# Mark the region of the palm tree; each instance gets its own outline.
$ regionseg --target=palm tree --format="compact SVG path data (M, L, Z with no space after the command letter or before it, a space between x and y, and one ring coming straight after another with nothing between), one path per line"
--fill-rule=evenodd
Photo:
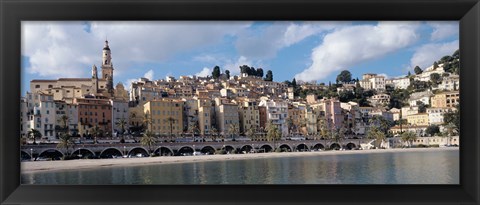
M325 146L327 142L327 138L331 135L330 134L329 130L330 131L327 126L325 122L325 119L321 119L321 117L319 121L320 133L319 131L321 138L325 139L324 140L324 141Z
M417 135L414 132L408 131L401 134L402 141L409 143L408 144L410 148L411 146L413 141L417 139Z
M150 129L152 122L152 120L149 114L150 113L144 113L142 121L142 123L146 130Z
M156 141L156 140L152 132L148 130L143 134L143 135L140 141L140 142L143 146L147 146L150 153L152 153L152 147L155 145Z
M36 144L36 138L41 138L42 136L41 132L38 130L32 128L30 131L29 130L27 134L31 139L32 137L34 141L33 144Z
M210 130L210 132L212 136L214 141L216 141L216 138L218 134L218 130L214 127L212 126Z
M447 145L450 145L451 137L455 134L456 130L456 126L452 123L449 123L443 127L446 129L446 133L445 133L447 137Z
M291 117L291 116L285 119L286 126L287 124L288 135L290 135L292 127L293 127L293 121Z
M368 139L374 139L376 140L376 144L378 145L382 142L381 141L385 140L386 137L384 133L376 127L373 127L368 131L367 136ZM377 145L376 147L378 147Z
M95 145L97 143L97 139L98 135L100 135L102 131L101 132L100 128L96 125L90 129L90 135L91 133L94 137L94 141Z
M122 119L117 120L115 123L116 126L121 128L121 133L122 141L124 141L124 139L123 135L125 131L125 128L128 124L125 118L120 118Z
M188 133L189 131L192 135L192 139L193 138L195 137L195 133L198 131L198 127L196 123L192 123L188 124Z
M267 141L273 141L274 145L274 147L276 147L275 142L281 138L281 133L278 128L274 124L270 123L269 123L267 127Z
M68 133L61 133L59 138L60 140L58 144L57 143L57 148L61 149L65 149L66 156L69 156L70 154L70 148L73 148L75 144L73 139L71 135Z
M246 133L245 133L247 137L253 140L254 140L255 136L255 131L253 127L249 127L251 128L247 129Z
M172 141L173 137L173 123L177 122L175 121L177 120L171 117L170 117L168 118L167 119L167 120L170 126L170 141Z
M303 118L299 120L299 128L301 129L306 127L307 123L307 119L305 118ZM305 134L305 132L302 132L302 134Z
M232 134L232 140L235 140L235 135L238 135L239 133L239 128L238 124L235 124L233 123L229 125L228 132L231 136Z
M63 115L58 119L60 120L58 120L64 130L62 131L66 131L68 128L68 124L70 119L67 115Z

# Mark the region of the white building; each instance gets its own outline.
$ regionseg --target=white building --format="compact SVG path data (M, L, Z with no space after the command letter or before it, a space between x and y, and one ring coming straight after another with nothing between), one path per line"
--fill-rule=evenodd
M428 105L430 104L430 99L433 95L434 94L430 91L426 91L422 92L412 93L410 97L409 102L410 106L417 106L417 101L421 101L423 104Z
M455 110L455 108L445 107L443 108L427 108L426 111L428 114L429 120L429 124L433 124L440 125L444 123L444 113L451 112L454 110Z
M362 88L369 90L369 89L373 89L378 91L382 91L385 90L386 83L385 81L385 77L380 75L368 73L367 74L363 74L363 78L359 83Z
M42 139L54 140L58 138L56 138L55 127L57 119L56 118L56 108L55 103L53 99L53 94L45 94L40 92L34 93L27 93L26 97L21 101L21 124L21 136L29 137L26 135L31 129L35 129L39 131L42 135Z
M407 89L410 84L410 79L407 77L403 77L401 78L397 78L391 79L391 82L394 88L397 89Z
M285 121L287 119L288 115L288 106L287 102L270 100L261 100L259 104L259 106L265 106L267 115L266 117L267 123L271 123L276 126L281 132L283 137L287 136L288 134L288 127Z
M121 126L117 125L117 121L118 122L122 119L126 120L126 124L124 128L124 131L128 130L129 126L129 109L128 102L121 100L110 100L110 102L112 106L112 130L114 133L118 133L122 131L122 130Z

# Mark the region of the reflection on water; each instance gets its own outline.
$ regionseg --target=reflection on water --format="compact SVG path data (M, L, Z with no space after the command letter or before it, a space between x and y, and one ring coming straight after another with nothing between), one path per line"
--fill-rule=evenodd
M121 167L113 167L85 170L77 170L45 172L22 174L22 184L459 184L459 150L438 150L438 151L420 152L378 153L351 155L334 155L299 157L261 159L209 162L201 162L177 164L152 165Z

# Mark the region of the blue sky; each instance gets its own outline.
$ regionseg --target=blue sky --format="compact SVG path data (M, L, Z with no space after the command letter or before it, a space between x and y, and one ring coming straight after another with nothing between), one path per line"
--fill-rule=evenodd
M26 93L31 79L56 79L62 77L89 77L92 65L101 66L101 54L105 39L109 40L115 70L114 77L115 84L120 82L129 87L130 82L141 77L147 77L155 80L163 79L167 76L194 75L202 76L211 75L212 68L217 64L223 71L229 69L232 75L239 74L239 65L247 65L273 71L274 81L292 80L295 76L297 80L323 82L334 81L337 74L346 69L351 71L354 78L359 77L364 73L378 73L393 77L404 75L416 65L425 68L444 55L450 55L458 48L459 28L457 21L417 22L296 22L231 22L223 21L197 22L167 21L151 22L109 22L105 21L93 22L58 22L23 21L22 26L22 93Z

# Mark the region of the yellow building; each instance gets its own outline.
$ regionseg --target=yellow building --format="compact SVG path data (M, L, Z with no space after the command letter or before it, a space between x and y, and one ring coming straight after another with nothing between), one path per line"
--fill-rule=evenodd
M178 135L183 132L183 101L179 100L169 99L163 99L161 100L155 100L146 102L143 107L145 112L150 118L151 122L147 129L158 135L162 134L165 135L170 136L170 134Z
M259 113L258 106L257 102L253 99L248 99L241 103L240 104L238 111L239 111L240 131L242 133L246 133L249 129L253 129L256 131L258 130L260 126L259 119Z
M429 124L429 117L428 113L418 113L420 114L416 114L407 116L407 122L412 125L421 126L428 126Z
M455 107L455 105L459 103L459 92L457 91L453 91L451 92L445 92L437 94L433 97L431 99L431 106L435 108L450 107Z

